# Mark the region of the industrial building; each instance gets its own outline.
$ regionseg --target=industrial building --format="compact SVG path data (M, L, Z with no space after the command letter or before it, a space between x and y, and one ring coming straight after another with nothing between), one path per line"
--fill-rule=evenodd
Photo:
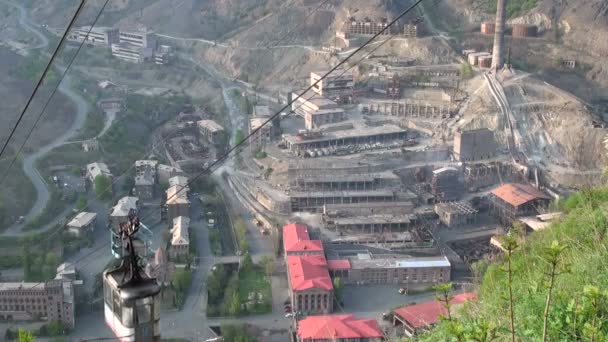
M152 31L145 28L144 29L133 31L119 31L119 42L124 43L140 48L149 49L152 51L156 50L157 44L156 34Z
M89 43L95 45L105 45L110 46L113 44L119 43L119 31L117 28L101 27L94 27L86 26L80 28L71 30L67 38L68 40L78 42L82 42L84 39L86 43Z
M534 37L538 34L538 30L537 26L533 25L523 24L514 24L512 28L512 36L521 38Z
M156 176L157 171L157 167L159 163L158 160L136 160L135 163L135 171L136 176L142 175L146 173L149 173L155 176Z
M395 142L404 144L408 137L408 131L392 124L387 124L382 126L376 126L364 127L332 132L312 132L293 134L284 134L282 140L288 150L297 155L304 156L307 151L311 151L317 149L337 149L342 148L347 149L356 149L366 145L378 144L382 145Z
M90 234L94 231L96 223L97 214L89 212L79 212L67 225L67 232L75 236L80 237L86 236Z
M364 174L356 174L336 175L331 173L315 175L302 175L299 177L294 177L290 178L290 186L294 189L306 191L312 190L317 191L336 191L359 190L372 190L384 187L400 186L400 178L392 172L388 171L386 172Z
M296 336L295 342L324 342L328 341L337 342L379 342L384 341L384 334L378 323L375 319L355 319L354 315L346 314L340 315L331 315L309 316L299 321Z
M398 326L402 326L403 334L411 337L422 333L427 330L431 329L434 325L447 315L447 310L444 304L437 300L416 304L407 305L394 310L393 325ZM450 301L452 309L470 300L474 300L477 296L473 293L465 293L455 295Z
M157 174L158 182L161 183L169 182L169 179L176 176L183 175L184 173L181 169L170 165L160 164L157 167Z
M252 116L250 120L249 127L249 133L251 134L250 141L252 146L265 147L271 140L275 133L274 125L270 123L265 125L263 124L270 119L271 115L270 110L268 106L254 106ZM256 130L259 130L254 134L252 133Z
M447 101L437 102L421 101L402 99L395 99L391 100L388 99L384 100L370 100L359 105L362 111L362 112L379 113L392 116L401 117L423 118L428 119L436 119L449 118L455 110L455 107ZM397 90L393 90L395 98L397 95Z
M390 35L391 31L390 27L383 31L388 25L388 20L384 18L378 21L373 21L368 18L362 20L358 20L353 17L348 20L344 22L343 26L342 31L350 34L375 35L381 32L382 35Z
M111 47L112 56L128 62L137 63L141 63L145 62L149 60L153 57L153 50L150 48L145 48L130 44L121 42L117 44L112 44Z
M322 71L312 71L310 74L310 84L312 87L312 91L322 96L331 97L345 95L351 95L355 85L355 75L353 69L347 70L335 70L333 71L323 79L321 78L330 71L326 70Z
M340 262L331 259L330 270L332 265L338 265L341 272L341 278L345 284L369 285L370 284L406 284L417 287L426 286L441 283L449 282L451 278L451 265L449 261L445 256L431 257L408 257L403 255L393 254L388 254L376 255L369 253L360 253L355 256L347 257ZM348 264L349 266L347 270L343 268Z
M201 120L196 123L202 136L210 142L214 144L221 144L223 141L225 132L223 127L214 121L212 120Z
M428 255L439 253L434 239L427 228L416 227L408 231L392 232L377 232L373 233L365 232L347 232L339 237L330 239L326 244L332 249L339 247L337 251L332 251L336 259L345 258L344 253L340 248L346 248L348 254L354 253L357 255L363 253L369 254L369 248L377 248L388 251L411 253L421 252Z
M480 30L482 34L484 34L493 35L495 32L495 23L490 21L485 21L487 22L482 22L481 25Z
M47 321L60 321L69 329L73 329L75 324L74 313L75 309L74 286L72 281L61 279L56 279L40 283L35 282L0 283L0 321L36 321L41 319Z
M418 21L412 21L410 22L409 22L404 25L403 34L406 37L410 38L414 38L418 37L419 31L418 33L419 23Z
M371 215L361 216L339 217L323 216L325 227L329 229L342 232L359 232L374 233L393 232L402 231L407 228L410 227L413 222L416 222L416 215L412 214L403 214L399 215Z
M516 220L519 216L527 216L539 214L539 209L547 207L551 200L549 196L532 186L527 184L513 183L508 183L498 187L491 191L490 196L490 211L503 223L510 224Z
M492 56L490 53L486 52L475 52L467 55L467 60L470 65L474 66L478 65L479 61L479 58L484 57L492 58Z
M455 227L474 223L476 221L478 210L474 208L467 202L445 202L443 203L439 203L435 205L435 212L439 217L440 222L449 227Z
M320 240L311 240L308 232L308 228L305 224L287 224L283 228L283 239L284 257L300 255L324 255L324 251L322 243Z
M457 131L454 135L454 143L453 147L454 151L454 157L460 161L472 161L492 158L496 155L498 148L496 141L494 137L494 132L486 128L481 129L465 131Z
M367 191L314 191L308 192L296 191L290 192L291 206L291 212L304 211L321 211L324 205L333 204L365 203L372 202L390 202L395 200L395 193L391 190L369 190Z
M310 90L304 93L300 92L292 94L295 100L292 104L292 110L297 114L303 117L305 121L305 128L309 130L323 125L340 122L346 120L346 115L344 109L338 107L337 103L320 95Z
M454 201L459 199L465 191L464 184L459 170L452 167L445 167L433 171L433 175L431 181L431 192L434 197L436 202Z
M394 215L398 215L410 213L413 211L414 205L411 201L403 200L390 202L364 203L331 204L323 205L323 215L329 217L342 217L362 215L372 215L377 214Z

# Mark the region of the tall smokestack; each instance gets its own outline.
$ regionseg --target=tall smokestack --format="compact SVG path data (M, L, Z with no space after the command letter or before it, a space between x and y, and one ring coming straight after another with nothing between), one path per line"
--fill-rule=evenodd
M504 64L504 36L505 14L505 9L507 0L497 0L497 7L495 29L495 34L493 47L492 68L493 70L497 70L502 68Z

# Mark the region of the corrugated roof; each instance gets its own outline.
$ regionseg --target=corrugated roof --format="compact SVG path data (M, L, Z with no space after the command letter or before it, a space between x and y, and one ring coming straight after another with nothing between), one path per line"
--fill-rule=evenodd
M291 289L294 291L301 291L315 288L330 291L334 288L327 268L327 261L323 255L306 255L304 256L287 256L287 262L288 272L290 280Z
M323 248L322 244L320 240L310 240L308 232L308 228L306 225L298 224L290 224L283 227L283 236L284 248L285 252L322 252Z
M536 199L550 199L550 197L546 195L537 189L532 186L527 184L513 183L507 183L492 190L492 194L513 206L519 206Z
M438 301L431 301L429 302L401 307L394 310L394 314L406 322L415 329L424 328L433 325L438 321L440 316L446 316L447 312L443 304ZM460 294L454 296L450 303L452 305L464 303L466 301L477 298L475 293L468 292Z
M353 314L345 315L332 315L310 316L298 322L298 335L300 339L308 341L313 340L359 339L384 337L383 333L377 321L372 319L355 319Z

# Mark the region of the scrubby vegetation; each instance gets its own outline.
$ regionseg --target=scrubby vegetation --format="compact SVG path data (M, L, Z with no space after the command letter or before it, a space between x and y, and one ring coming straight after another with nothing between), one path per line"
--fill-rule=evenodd
M512 249L511 257L506 253L501 261L488 265L477 265L474 269L480 272L479 299L464 306L460 318L442 321L437 328L422 337L421 341L503 341L507 340L528 341L604 341L608 336L608 265L605 261L608 257L608 219L606 215L608 208L608 188L582 191L572 196L561 205L565 215L560 221L552 224L550 228L525 237L518 229L512 229L509 238L511 242L503 241L503 246L510 245ZM511 305L513 309L512 321L510 313Z
M506 14L507 18L513 18L524 14L536 7L537 3L537 0L508 0L506 7ZM489 0L486 11L491 14L496 13L497 4L497 0Z

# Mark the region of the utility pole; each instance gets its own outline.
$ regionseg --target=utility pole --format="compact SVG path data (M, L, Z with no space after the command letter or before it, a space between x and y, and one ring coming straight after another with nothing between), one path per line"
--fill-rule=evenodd
M497 0L497 7L495 27L495 34L493 48L492 66L491 69L496 71L502 68L504 64L504 36L505 16L505 12L506 4L508 0Z

